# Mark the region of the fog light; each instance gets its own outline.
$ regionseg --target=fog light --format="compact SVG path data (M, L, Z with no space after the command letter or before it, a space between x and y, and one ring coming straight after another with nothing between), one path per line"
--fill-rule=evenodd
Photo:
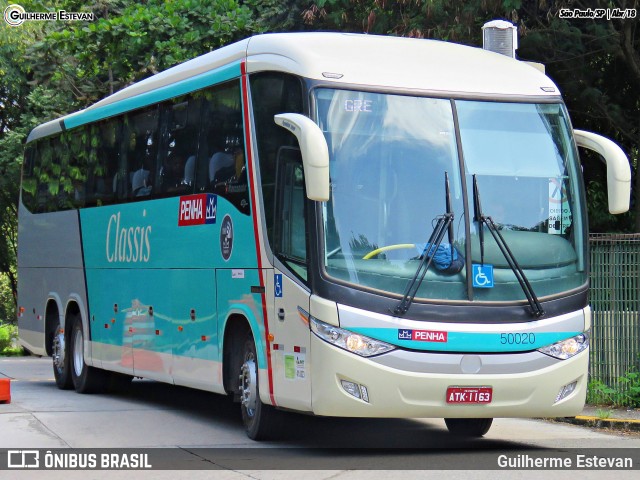
M356 398L364 401L369 403L369 399L368 390L366 386L362 385L349 381L345 380L341 380L341 384L343 388L347 393Z
M351 395L359 399L361 398L360 390L358 385L352 382L344 380L341 380L341 383L344 390Z
M369 403L369 399L367 387L363 385L360 385L361 395L362 400L363 400L368 403Z
M575 381L562 387L558 393L555 402L556 403L570 395L575 389L577 385L577 381Z

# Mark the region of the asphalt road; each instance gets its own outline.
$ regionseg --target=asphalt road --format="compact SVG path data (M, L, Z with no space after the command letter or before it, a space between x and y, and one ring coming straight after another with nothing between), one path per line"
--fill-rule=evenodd
M277 440L257 444L245 436L237 406L223 396L136 379L126 393L86 395L56 389L49 358L0 358L0 375L11 378L12 403L0 405L0 449L103 449L126 448L133 452L148 448L168 447L160 461L164 468L172 468L172 460L180 468L196 468L187 472L160 470L144 472L106 471L0 471L0 478L126 478L213 478L302 478L297 470L306 470L303 478L378 478L381 470L386 470L384 478L424 478L430 476L465 478L518 478L545 473L538 471L491 471L486 468L498 469L497 456L506 455L517 460L530 454L546 456L574 455L575 451L600 454L619 448L640 453L640 435L601 431L578 426L531 419L496 419L489 433L482 439L464 441L449 435L442 419L401 420L395 419L339 419L292 415L285 416L285 427ZM637 478L637 471L618 471L588 468L557 473L591 478ZM640 468L640 456L636 453L634 468ZM217 471L201 470L203 462Z

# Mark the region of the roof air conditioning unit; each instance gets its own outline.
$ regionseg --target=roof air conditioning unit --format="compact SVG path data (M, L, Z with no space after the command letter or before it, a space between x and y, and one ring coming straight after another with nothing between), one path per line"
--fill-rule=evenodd
M518 48L517 41L517 27L508 21L500 20L495 20L486 23L482 28L483 32L483 49L502 54L515 59L515 52Z

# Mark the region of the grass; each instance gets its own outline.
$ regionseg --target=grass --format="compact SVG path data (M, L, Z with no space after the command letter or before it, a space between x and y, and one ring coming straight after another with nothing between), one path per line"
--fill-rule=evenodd
M612 409L606 409L598 408L596 411L596 415L600 420L604 420L608 419L612 415L613 411Z

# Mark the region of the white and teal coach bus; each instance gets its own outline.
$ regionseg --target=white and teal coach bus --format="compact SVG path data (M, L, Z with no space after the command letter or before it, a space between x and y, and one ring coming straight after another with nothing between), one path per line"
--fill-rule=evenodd
M597 150L607 161L610 210L615 213L629 209L629 162L616 144L595 134L573 130L556 84L532 66L498 53L445 42L349 34L262 34L216 50L125 88L90 107L34 128L27 140L19 212L19 328L22 344L34 354L51 356L57 386L85 393L140 377L231 395L239 402L247 432L254 440L268 436L278 409L326 416L444 418L451 433L482 436L496 417L570 416L582 411L587 383L589 328L586 203L576 146Z

